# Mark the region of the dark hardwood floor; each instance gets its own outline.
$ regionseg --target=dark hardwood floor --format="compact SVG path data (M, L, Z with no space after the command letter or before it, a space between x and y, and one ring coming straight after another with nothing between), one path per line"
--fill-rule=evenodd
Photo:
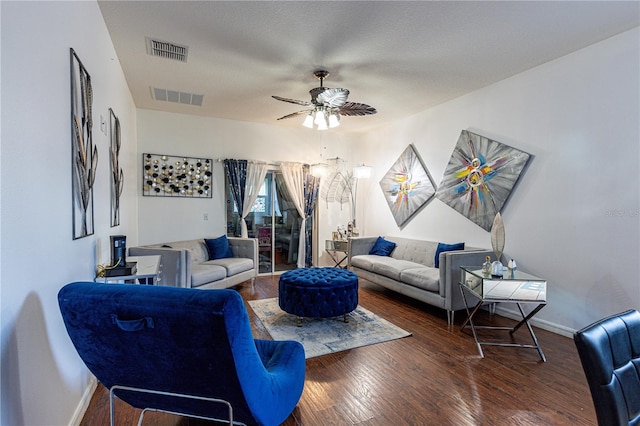
M454 327L447 326L446 312L389 291L360 279L359 303L364 307L412 333L411 337L308 359L305 388L298 406L283 425L364 425L596 425L595 414L586 381L572 340L540 329L534 329L547 358L546 364L541 361L536 350L505 347L484 347L485 358L480 358L469 330L459 331L464 315L459 311ZM99 384L81 424L87 426L109 424L108 391ZM258 277L254 286L247 282L236 287L245 300L277 297L278 276L276 277ZM144 425L213 425L208 422L159 413L145 414ZM116 424L121 425L136 424L139 411L118 400L116 406ZM515 321L481 312L477 321L489 325L511 325ZM255 338L271 339L268 334L247 304ZM514 334L514 341L530 344L529 336L524 327ZM508 338L508 332L483 330L483 337L497 337Z

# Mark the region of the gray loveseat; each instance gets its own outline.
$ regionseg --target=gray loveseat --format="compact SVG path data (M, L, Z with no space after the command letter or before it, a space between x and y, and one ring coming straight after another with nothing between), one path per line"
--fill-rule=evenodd
M209 255L204 239L200 239L170 242L129 248L129 256L162 255L161 285L202 289L227 288L249 280L254 280L258 271L258 246L257 239L228 237L229 245L233 254L232 258L209 260Z
M463 250L442 252L439 256L439 269L434 266L438 242L392 237L384 238L397 244L390 256L369 255L378 237L357 237L349 239L348 255L348 268L362 278L415 299L446 310L448 323L453 324L455 311L466 308L459 288L460 266L481 266L488 255L494 256L491 250L467 247Z

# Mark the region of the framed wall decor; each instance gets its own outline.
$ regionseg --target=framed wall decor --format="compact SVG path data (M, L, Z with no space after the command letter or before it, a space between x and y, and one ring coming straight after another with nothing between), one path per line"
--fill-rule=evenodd
M70 53L71 124L72 204L72 217L73 239L78 239L94 234L93 187L95 180L98 157L97 147L93 146L92 133L92 106L93 94L90 76L72 47Z
M122 193L124 180L123 171L120 167L119 162L119 154L121 146L121 130L119 120L112 109L109 108L110 146L111 180L111 228L120 225L120 198Z
M204 158L193 158L178 156L144 153L143 158L143 183L143 196L175 197L182 198L212 198L212 160Z
M397 225L402 228L433 198L436 192L436 185L414 146L410 144L391 167L381 180L380 185Z
M514 187L530 158L530 154L491 139L463 130L458 140L445 171L442 181L437 192L436 197L484 229L490 231L495 215L502 210Z

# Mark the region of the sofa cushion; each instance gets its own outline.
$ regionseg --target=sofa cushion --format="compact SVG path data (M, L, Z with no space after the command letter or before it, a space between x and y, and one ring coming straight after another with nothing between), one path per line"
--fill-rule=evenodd
M250 270L254 267L252 259L242 258L224 258L222 259L217 259L208 261L203 263L203 265L213 265L222 266L226 271L226 276L231 276Z
M397 245L391 256L391 257L402 260L406 260L430 267L434 267L434 257L437 246L436 242L409 239L397 237L387 237L387 240L395 242Z
M389 256L396 247L396 243L386 240L379 236L373 246L369 252L370 255Z
M215 265L193 264L191 267L191 287L197 287L201 285L220 280L226 278L227 274L227 270L223 266Z
M373 263L380 258L376 255L359 255L351 258L351 262L350 265L361 269L369 271L373 271Z
M439 287L440 273L438 269L429 267L423 267L419 268L404 269L399 276L402 282L413 286L422 289L434 292L439 292Z
M206 245L208 252L208 259L211 260L215 259L232 258L234 253L232 252L226 235L223 235L217 238L209 239L205 238L204 241Z
M185 249L190 251L191 263L194 264L198 264L208 260L208 252L204 240L195 239L193 240L189 240L172 242L168 243L174 249Z
M434 264L435 268L439 268L439 256L441 252L451 251L464 250L465 246L465 242L460 242L462 243L448 244L442 243L438 243L438 245L435 254L434 260Z
M423 265L408 261L378 256L378 260L372 263L372 272L382 275L395 280L400 281L401 274L403 270L423 267Z

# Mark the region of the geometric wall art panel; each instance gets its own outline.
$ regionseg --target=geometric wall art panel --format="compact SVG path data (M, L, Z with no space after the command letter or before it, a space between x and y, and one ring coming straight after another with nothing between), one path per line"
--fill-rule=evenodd
M530 158L530 154L504 144L470 132L463 130L454 149L437 192L436 197L484 229L490 231L495 216L503 207Z
M436 192L435 183L415 148L410 144L380 181L380 185L393 216L397 224L401 228L409 222L434 196Z
M212 198L212 160L205 158L194 158L179 156L144 153L142 174L143 186L143 196L169 197L176 198Z

